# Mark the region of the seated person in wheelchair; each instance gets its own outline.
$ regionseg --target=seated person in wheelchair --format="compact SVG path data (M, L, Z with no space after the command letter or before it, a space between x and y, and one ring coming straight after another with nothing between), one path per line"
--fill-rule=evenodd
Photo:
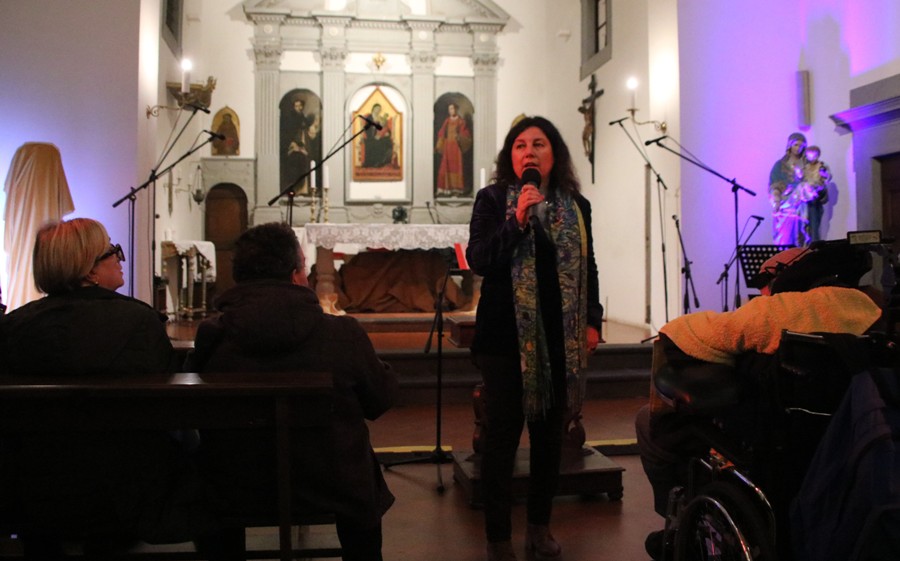
M653 371L657 372L663 362L675 369L700 362L734 366L737 358L745 353L775 354L783 331L864 334L881 318L882 310L870 297L857 287L859 280L871 267L871 256L848 245L824 247L820 249L792 248L781 252L766 261L753 281L762 294L733 311L719 313L708 311L697 312L677 318L663 326L654 348ZM687 415L677 413L663 403L651 387L651 403L641 408L636 417L636 432L643 467L652 487L656 512L665 517L671 488L687 485L689 458L708 452L708 447L692 438ZM650 556L658 559L663 547L663 531L650 533L645 545Z

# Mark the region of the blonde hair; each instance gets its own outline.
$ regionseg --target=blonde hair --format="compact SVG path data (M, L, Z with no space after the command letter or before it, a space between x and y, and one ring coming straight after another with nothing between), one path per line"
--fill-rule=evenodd
M43 226L37 233L33 253L33 274L36 288L43 293L52 294L71 291L81 286L82 282L94 266L97 258L109 248L109 236L104 226L99 222L86 218L77 218L68 221L52 222Z

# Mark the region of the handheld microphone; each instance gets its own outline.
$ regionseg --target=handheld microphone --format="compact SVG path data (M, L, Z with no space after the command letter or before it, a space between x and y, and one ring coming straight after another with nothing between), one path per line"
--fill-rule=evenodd
M620 118L620 119L609 122L610 127L611 126L613 125L622 123L624 120L628 119L627 115L626 117Z
M764 220L764 217L756 215L751 215L751 218L755 219L760 222Z
M650 140L646 141L645 142L644 144L648 146L651 144L657 143L669 137L667 135L663 135L663 136Z
M202 131L208 134L213 138L219 140L225 140L225 136L221 134L208 130L206 130Z
M527 168L522 175L522 186L530 184L539 189L541 184L542 178L540 171L534 168ZM527 213L528 219L531 224L532 228L536 228L540 223L537 215L538 209L538 205L533 205L527 209Z
M380 124L373 120L369 117L365 115L357 115L366 122L366 128L373 127L380 132L383 128L383 125Z
M209 109L199 104L193 103L185 103L182 108L190 108L196 111L198 110L207 114L211 113Z

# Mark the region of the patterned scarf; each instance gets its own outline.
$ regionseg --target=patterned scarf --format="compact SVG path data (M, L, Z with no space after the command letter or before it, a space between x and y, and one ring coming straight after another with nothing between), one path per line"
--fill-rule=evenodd
M566 381L569 388L567 404L571 407L580 397L583 385L578 371L587 365L586 336L587 284L587 237L584 220L577 204L571 194L557 192L557 197L548 212L549 236L556 248L558 277L562 298L562 310ZM523 383L523 409L528 420L536 420L543 417L554 402L552 375L548 343L541 314L535 262L535 234L532 228L514 250L511 268ZM514 216L521 187L513 184L507 191L507 217Z

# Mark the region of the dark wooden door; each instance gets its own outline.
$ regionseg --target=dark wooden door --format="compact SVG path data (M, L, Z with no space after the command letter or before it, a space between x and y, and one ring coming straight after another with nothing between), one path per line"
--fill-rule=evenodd
M232 259L236 240L247 229L248 223L247 197L243 190L235 184L226 183L213 186L207 195L205 225L206 239L214 243L216 248L216 281L213 295L218 295L234 285L232 274Z
M881 167L883 235L900 239L900 153L879 158Z

